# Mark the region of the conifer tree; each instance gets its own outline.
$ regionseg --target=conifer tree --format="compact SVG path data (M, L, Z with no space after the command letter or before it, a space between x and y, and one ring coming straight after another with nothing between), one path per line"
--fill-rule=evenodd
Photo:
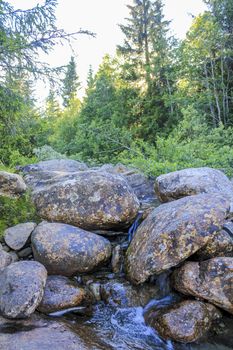
M68 63L66 72L65 77L63 80L62 94L63 102L64 107L70 106L69 105L71 100L75 98L76 96L77 90L80 89L81 85L76 71L76 64L73 56L72 55L69 63Z

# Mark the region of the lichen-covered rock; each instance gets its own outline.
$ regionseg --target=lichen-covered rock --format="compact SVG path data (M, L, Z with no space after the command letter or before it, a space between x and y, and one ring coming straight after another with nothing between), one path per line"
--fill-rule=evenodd
M126 269L129 279L134 283L142 283L147 280L149 276L160 273L172 267L177 265L186 259L208 243L215 233L220 230L229 209L229 201L220 196L204 194L187 197L162 205L154 210L142 223L137 230L131 242L126 255Z
M202 248L196 253L196 257L200 260L205 260L216 257L233 257L233 238L229 233L224 230L220 230L207 244L207 245Z
M61 222L77 226L82 228L91 230L98 229L106 229L126 227L134 220L138 212L139 206L139 202L133 191L122 177L115 175L93 171L83 171L70 176L62 177L59 181L47 186L38 189L33 192L33 198L39 214L42 218L51 221Z
M164 309L160 309L157 311L149 313L146 317L146 323L152 327L156 329L163 338L172 340L184 343L188 343L193 342L198 340L205 335L212 325L213 321L221 317L220 312L212 305L203 302L190 300L187 300L168 307Z
M119 274L118 273L122 272L124 263L124 255L123 250L121 246L122 245L116 245L112 250L112 255L111 264L113 273Z
M206 167L202 168L194 168L186 169L169 173L164 175L159 176L156 180L155 185L155 190L159 198L162 202L166 202L181 198L187 196L203 193L211 193L222 194L231 200L233 200L233 185L224 173L218 170Z
M37 226L33 233L31 238L33 251L35 260L41 262L46 268L49 274L71 276L75 274L89 272L91 271L101 264L105 263L111 256L111 243L106 239L93 233L85 231L76 227L64 224L56 223L46 223L44 222Z
M216 258L201 262L187 262L173 273L173 281L174 288L185 295L189 295L203 299L233 314L233 258L228 257Z
M37 173L45 171L47 172L51 171L64 172L64 173L81 171L86 170L88 169L87 165L84 163L69 159L54 159L52 160L42 161L38 163L34 164L27 165L22 167L20 167L20 169L24 174L31 173Z
M52 160L44 161L34 164L27 165L19 168L23 173L25 180L27 184L30 188L34 190L37 188L41 188L45 186L53 183L57 181L61 178L66 175L72 174L77 172L87 170L88 168L86 164L74 160L64 159L54 159Z
M89 305L93 302L93 298L91 294L88 290L83 287L79 286L76 282L71 280L66 277L62 276L48 276L43 297L43 298L40 304L36 309L41 312L46 314L69 308L80 306Z
M18 196L23 194L26 190L27 188L25 183L21 176L3 171L0 171L0 196L5 196L10 198L14 198Z
M18 250L22 249L29 240L32 232L38 224L31 222L27 222L29 223L23 223L9 228L5 230L4 235L4 239L6 243L10 248L14 250Z
M32 314L40 303L42 299L46 282L47 274L45 267L38 262L32 261L22 261L20 262L13 263L0 272L0 311L3 316L9 318L26 318Z

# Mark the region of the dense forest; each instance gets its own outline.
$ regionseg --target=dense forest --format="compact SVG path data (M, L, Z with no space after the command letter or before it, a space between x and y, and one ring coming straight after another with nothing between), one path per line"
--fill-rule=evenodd
M66 67L54 69L40 61L40 52L49 53L58 42L71 39L75 35L95 35L85 30L80 31L71 35L56 27L56 0L46 0L44 4L29 10L16 10L6 1L0 2L0 31L1 35L0 52L1 77L0 86L0 167L13 169L18 165L56 157L66 157L86 162L90 164L115 163L121 162L140 168L147 174L156 176L163 173L188 167L209 166L221 169L229 175L233 175L233 1L205 0L208 10L194 19L185 39L180 41L171 34L169 21L164 18L162 0L134 0L129 6L130 16L119 25L124 35L124 43L119 43L114 58L106 54L96 74L90 68L87 78L87 86L85 96L81 102L76 96L81 84L78 75L78 68L72 56ZM36 101L32 98L34 82L38 78L49 80L51 88L43 110L38 109Z

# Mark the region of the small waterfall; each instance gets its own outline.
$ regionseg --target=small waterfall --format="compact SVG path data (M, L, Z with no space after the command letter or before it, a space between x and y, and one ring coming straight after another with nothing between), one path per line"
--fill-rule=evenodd
M134 235L139 225L140 225L140 221L142 217L142 213L139 213L136 218L134 222L130 228L129 227L128 234L128 243L130 243L131 242Z

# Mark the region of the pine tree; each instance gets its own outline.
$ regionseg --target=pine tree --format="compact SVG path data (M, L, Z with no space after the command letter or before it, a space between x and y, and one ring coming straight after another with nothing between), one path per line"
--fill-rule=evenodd
M64 107L70 106L69 105L71 100L76 97L77 90L80 89L81 85L78 79L79 79L76 70L76 64L73 56L72 55L70 61L67 67L65 77L63 80L63 84L62 93L63 103Z
M139 79L144 79L146 83L148 92L150 93L152 88L154 78L158 71L160 71L163 65L168 45L167 40L167 36L169 21L164 21L163 10L163 4L161 0L133 0L134 4L132 6L128 5L130 12L130 18L127 18L127 25L120 25L120 27L125 36L124 45L122 46L118 46L118 51L125 56L127 60L130 60L137 69L137 75Z
M88 91L93 88L94 84L94 74L92 66L90 64L87 77L87 91Z

